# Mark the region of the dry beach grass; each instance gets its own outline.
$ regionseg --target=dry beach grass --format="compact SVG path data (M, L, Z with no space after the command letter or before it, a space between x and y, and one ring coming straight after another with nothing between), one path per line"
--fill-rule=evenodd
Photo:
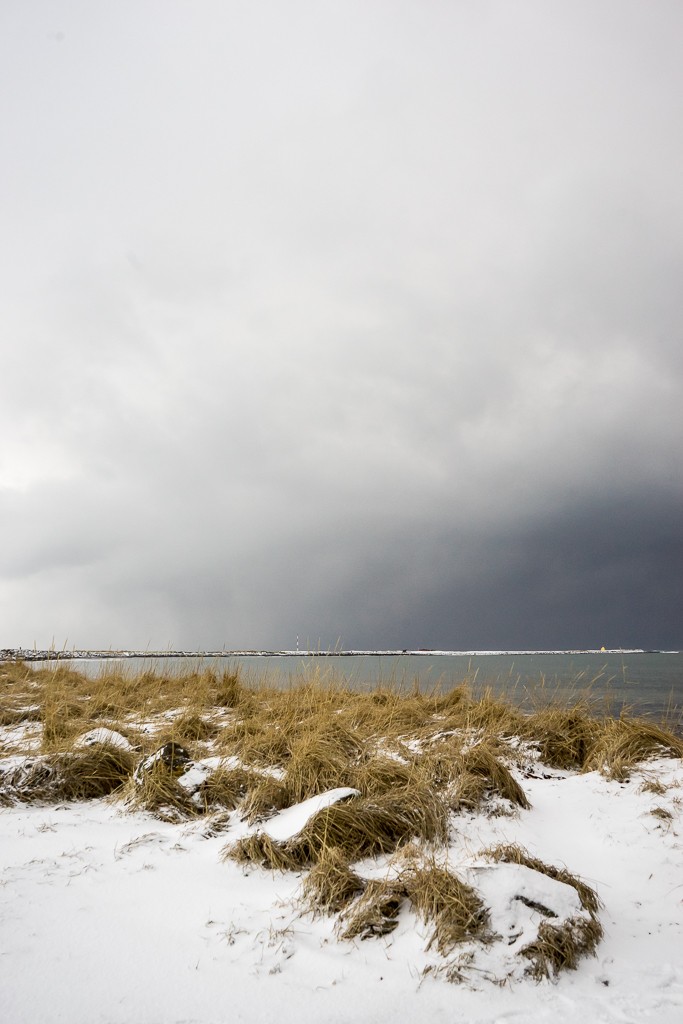
M337 915L337 935L344 940L390 934L405 907L432 930L428 942L447 960L456 948L494 942L486 906L476 888L447 863L447 840L460 815L519 815L531 806L524 788L525 774L546 771L597 772L617 784L650 757L683 757L683 741L664 727L624 716L615 718L583 702L570 709L555 704L529 714L488 692L476 699L465 684L445 693L381 687L369 692L353 691L340 682L310 678L287 688L244 685L236 672L197 671L183 676L107 670L93 680L65 665L37 669L20 663L2 663L0 673L0 803L85 800L107 796L122 801L122 806L174 822L206 818L207 835L228 832L240 821L242 834L225 845L226 859L273 870L302 872L301 907L316 915ZM482 862L516 864L577 890L581 914L565 921L541 920L535 939L520 950L533 979L549 978L594 952L601 938L600 903L594 890L566 868L546 864L510 843L482 851ZM346 797L314 811L285 839L274 839L265 828L273 814L343 786ZM367 877L367 863L386 865L384 877Z

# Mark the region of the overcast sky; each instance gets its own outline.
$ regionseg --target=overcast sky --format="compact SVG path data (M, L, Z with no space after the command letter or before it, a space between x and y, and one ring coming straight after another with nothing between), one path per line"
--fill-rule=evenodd
M683 644L682 442L683 264L683 4L675 0L3 0L0 4L0 646L208 648L322 646L474 649L616 646L677 647Z

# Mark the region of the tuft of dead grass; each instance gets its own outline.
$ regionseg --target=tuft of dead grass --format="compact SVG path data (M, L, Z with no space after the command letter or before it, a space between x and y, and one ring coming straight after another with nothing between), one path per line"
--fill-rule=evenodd
M0 709L0 727L4 727L13 726L29 722L40 722L42 719L42 710L40 706L36 705L26 705L22 703L15 705L9 703Z
M290 806L290 794L287 785L281 780L268 775L253 775L253 780L240 809L241 817L251 824L257 823L269 817L274 813Z
M663 807L659 806L651 809L650 814L665 822L670 823L673 819L673 814L667 809Z
M433 923L434 929L427 948L435 945L440 953L445 956L452 952L456 945L471 939L483 939L487 936L488 913L481 899L474 889L444 867L439 865L433 860L429 863L414 863L400 877L411 903L419 917L426 923Z
M220 810L234 810L240 805L251 788L260 782L260 777L242 767L229 767L225 765L219 765L199 786L193 801L200 804L204 813Z
M457 812L478 810L484 806L487 797L495 795L509 801L512 805L528 809L530 804L523 789L506 766L495 753L490 742L482 741L448 758L436 763L427 760L427 769L432 775L432 784L446 785L445 797L451 810Z
M465 739L463 734L439 739L423 748L418 754L414 754L412 760L414 765L420 773L420 777L436 788L441 789L451 786L464 772L462 753L463 744Z
M338 846L353 861L365 856L391 852L415 837L430 841L444 841L447 833L447 809L438 796L426 788L416 784L408 789L393 790L376 797L359 797L323 808L306 825L299 837L300 844L310 852L310 861L317 860L321 850L330 845Z
M450 712L461 710L470 706L470 693L467 685L464 683L453 688L444 694L436 692L432 694L433 709L435 714L444 716Z
M561 970L575 970L582 957L594 955L603 933L602 927L594 917L573 918L558 926L546 920L539 926L537 939L523 948L520 954L531 961L526 973L538 981L555 978Z
M201 812L186 788L180 785L178 779L191 762L189 754L180 744L169 742L149 757L142 760L137 766L122 795L128 807L135 810L143 810L164 821L176 823L180 821L195 817Z
M683 740L663 728L645 720L622 717L618 719L607 719L584 764L584 770L599 770L609 778L621 781L629 777L632 770L640 763L652 757L683 757Z
M639 788L639 792L650 793L657 795L663 795L667 792L667 788L659 779L648 779L642 783Z
M276 842L264 832L257 832L242 838L224 849L222 856L224 860L229 859L241 864L254 864L274 870L289 870L296 871L307 865L301 858L297 847L293 848L287 843Z
M477 811L484 805L487 794L490 792L487 778L481 775L463 771L451 784L448 788L446 794L449 808L456 813Z
M175 823L197 816L200 812L187 790L180 786L176 777L161 764L157 764L151 769L132 779L126 788L125 798L128 809L148 812L163 821Z
M101 798L119 790L131 776L135 765L135 756L128 751L102 745L96 745L85 750L39 756L28 759L18 766L0 775L0 794L2 803L73 801Z
M83 751L58 755L56 759L57 771L60 777L60 799L73 800L83 800L103 797L119 790L130 777L134 766L134 755L129 751L103 746L95 746Z
M626 779L637 765L653 757L683 757L683 740L663 726L638 718L632 718L624 711L619 718L598 714L598 708L585 699L569 709L558 706L549 706L527 717L518 734L537 746L541 760L548 765L562 770L599 771L608 778L620 781Z
M457 705L451 712L450 723L455 727L460 726L471 732L480 732L487 737L510 737L519 735L526 717L525 713L504 698L495 695L490 688L486 688L478 700L471 699L460 712Z
M396 929L401 908L406 900L407 894L404 886L400 880L395 881L375 879L368 882L363 893L340 918L340 938L347 940L358 938L363 939L388 935Z
M349 784L350 769L348 747L331 731L321 729L312 733L306 733L298 737L290 749L290 755L286 765L286 784L292 803L297 803L324 791Z
M524 725L524 730L522 734L536 741L541 759L547 765L562 770L581 770L586 763L602 729L601 723L590 717L588 705L582 705L570 709L554 706L545 708L532 715Z
M392 791L405 790L416 782L423 782L423 773L416 763L405 763L395 757L379 754L362 761L354 766L348 777L348 784L359 791L364 796L380 796Z
M466 773L486 779L491 789L500 796L514 804L525 809L531 808L529 802L521 786L514 778L509 770L495 755L489 744L483 742L477 744L462 754L463 769Z
M222 673L215 683L215 690L212 696L212 702L215 706L223 708L243 709L251 707L252 696L241 684L238 670L230 670Z
M287 762L290 756L291 736L278 724L272 722L267 713L257 716L253 715L242 719L236 719L223 729L218 738L220 751L238 756L244 764L264 768L273 767L282 768Z
M231 813L226 810L221 810L209 815L202 831L203 838L213 838L222 834L229 829L231 822Z
M211 721L207 716L200 713L196 710L188 709L173 721L168 738L182 743L193 742L204 742L215 738L220 729L216 722Z
M335 914L346 908L351 901L363 892L366 884L364 880L352 870L348 860L342 851L335 847L328 847L321 852L317 862L311 867L302 884L302 899L305 907L313 914Z

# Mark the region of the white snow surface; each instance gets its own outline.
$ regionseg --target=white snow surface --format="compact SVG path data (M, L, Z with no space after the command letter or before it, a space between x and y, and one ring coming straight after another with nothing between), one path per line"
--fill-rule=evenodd
M203 821L170 825L109 800L51 806L17 805L0 809L0 1020L20 1024L199 1024L334 1022L472 1024L680 1023L683 1019L683 887L681 826L682 762L664 759L652 762L622 785L594 774L542 773L522 780L533 807L512 817L454 816L447 864L481 892L500 938L477 954L463 984L452 984L435 970L444 960L427 946L431 929L404 907L396 931L382 939L339 941L332 918L313 918L303 913L298 897L303 874L271 872L220 859L223 847L246 832L236 813L226 834L210 836ZM517 951L535 934L540 918L532 902L565 919L582 913L575 889L523 866L488 863L481 850L498 842L516 842L547 863L567 868L594 887L605 904L599 915L606 932L596 954L556 981L537 984L521 974ZM313 809L299 804L265 826L278 837L298 831ZM387 858L358 864L359 873L380 878L387 870ZM643 780L657 777L668 787L664 795L641 790ZM500 987L488 979L509 972L512 978ZM651 814L658 807L670 812L670 820ZM330 803L340 790L318 798Z

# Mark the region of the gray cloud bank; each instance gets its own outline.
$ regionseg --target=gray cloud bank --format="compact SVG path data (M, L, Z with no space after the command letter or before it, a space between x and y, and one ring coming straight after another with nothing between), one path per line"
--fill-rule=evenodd
M678 3L223 3L111 5L75 2L7 3L0 14L0 112L5 158L0 164L3 395L0 407L0 646L39 645L190 647L292 646L296 637L320 645L483 648L637 645L668 648L681 645L681 385L683 247L681 9Z

